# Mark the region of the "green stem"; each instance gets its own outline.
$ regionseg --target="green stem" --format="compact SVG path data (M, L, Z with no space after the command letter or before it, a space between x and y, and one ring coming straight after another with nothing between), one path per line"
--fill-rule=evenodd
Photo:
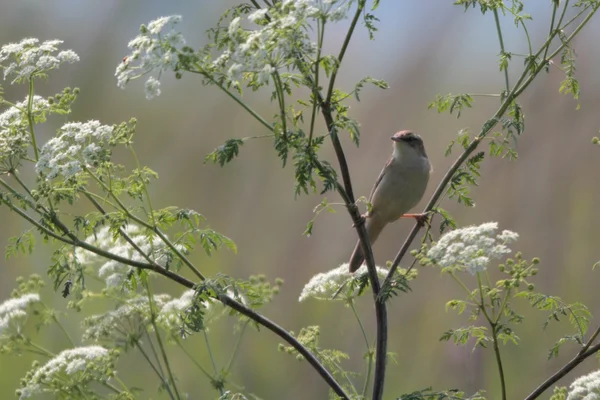
M170 384L174 391L175 396L177 400L181 400L181 397L179 393L175 379L170 366L169 360L164 347L160 332L156 323L156 318L157 314L156 305L152 296L151 289L146 277L142 277L142 281L147 293L149 303L150 313L150 322L153 327L158 345L160 350L162 359L168 374Z
M469 296L467 297L471 297L471 292L465 284L458 278L454 272L449 272L450 275L459 285L466 293Z
M30 346L48 357L48 358L52 358L56 356L56 354L31 341L27 341L26 343L29 347Z
M39 152L36 141L36 136L34 130L33 108L34 94L34 78L32 75L29 80L29 89L27 111L27 116L29 128L30 135L35 156L36 163L39 159Z
M495 324L498 324L500 319L504 312L509 296L510 296L511 288L508 288L503 299L500 309L499 309L494 321Z
M157 368L152 361L148 355L143 349L139 341L135 340L134 344L138 349L142 355L144 357L155 373L159 378L161 381L163 386L169 395L172 400L176 400L171 390L170 386L166 380L163 375Z
M334 88L336 77L346 52L352 36L359 18L366 4L366 0L359 0L358 4L357 9L354 15L339 53L337 58L337 62L333 69L330 80L325 101L326 104L330 104Z
M240 98L234 94L227 88L212 78L209 74L204 71L198 63L193 64L198 70L186 70L187 72L200 74L209 80L227 94L231 98L243 108L259 122L264 126L270 131L273 132L274 128L262 117L255 111L250 107Z
M498 343L497 334L497 325L493 324L492 326L493 340L493 344L495 355L496 361L497 363L501 386L502 400L506 400L506 385L501 356Z
M71 347L75 347L75 345L72 339L62 324L61 324L56 316L57 315L52 314L52 318L55 323L57 324L59 328L63 333L69 342L69 343Z
M363 386L362 396L366 398L366 395L370 381L370 378L372 370L373 352L370 346L367 334L365 330L359 315L355 307L354 302L351 298L349 304L358 323L364 339L367 351L368 357L367 372Z
M498 37L500 46L501 52L504 56L506 54L503 39L499 18L498 11L498 9L494 7L493 11L495 22ZM506 93L508 93L510 89L509 78L508 73L508 69L507 66L504 70L505 83Z
M155 219L154 212L151 200L146 183L142 177L140 180L142 184L143 188L144 194L148 203L150 218L155 229L157 228L156 220ZM138 158L130 142L127 145L135 161L138 172L141 174L141 166Z
M228 374L232 366L240 344L243 336L250 321L248 320L247 320L242 327L234 345L229 361L226 366L225 371Z
M481 280L481 273L477 271L477 278L479 290L480 300L481 302L479 306L483 314L486 319L492 330L492 334L493 346L499 374L501 386L502 400L506 400L506 386L504 373L503 368L497 336L498 332L498 325L489 315L486 308Z
M314 80L312 94L312 108L310 126L309 137L308 142L308 146L311 147L315 124L318 105L319 105L319 98L318 94L319 90L319 80L320 64L321 54L324 37L325 25L325 19L321 19L317 21L317 37L318 35L317 44L317 56L315 61Z
M215 375L218 375L218 370L212 351L206 330L204 328L203 333L203 335L211 363L212 364Z
M213 380L213 376L204 369L196 360L185 348L178 339L176 341L177 344L184 353L208 379L212 381Z
M211 363L213 367L215 379L216 380L220 377L219 373L214 356L213 355L212 350L206 330L207 329L203 329L203 334L205 342ZM224 393L223 385L219 385L218 384L217 389L222 397L223 396L225 392Z
M282 130L281 134L282 134L284 138L287 138L287 120L285 108L285 95L279 73L276 71L271 75L273 76L280 110L280 118L282 125Z

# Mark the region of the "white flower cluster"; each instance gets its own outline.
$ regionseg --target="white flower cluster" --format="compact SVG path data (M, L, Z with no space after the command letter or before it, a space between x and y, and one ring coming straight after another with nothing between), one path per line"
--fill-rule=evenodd
M227 73L228 79L237 85L243 78L243 73L249 72L257 74L257 84L267 84L270 77L277 69L289 64L290 59L296 54L310 55L315 53L316 46L309 39L305 32L308 18L317 16L319 10L315 5L315 1L301 0L286 0L277 4L268 10L264 9L257 10L247 16L248 21L261 25L261 29L249 30L243 29L241 17L234 18L230 23L228 30L228 35L230 40L229 47L213 62L213 66L225 70L228 66ZM269 21L266 20L267 10L269 14Z
M83 340L114 340L118 341L127 339L131 330L137 332L137 326L149 327L151 314L147 296L139 295L128 300L116 309L103 314L91 316L85 319L83 323L84 328ZM157 324L172 334L178 334L183 326L183 317L193 304L195 294L194 290L187 290L178 298L173 298L167 294L153 295L153 301L158 311L156 317ZM227 309L219 302L216 300L208 302L204 300L201 305L203 314L202 318L204 326L207 326L225 313Z
M600 371L596 371L589 374L579 377L571 384L567 400L600 400Z
M19 333L26 320L27 316L26 310L30 304L41 301L38 293L29 293L17 298L13 298L6 301L0 305L0 337L1 337L9 333Z
M74 385L84 385L88 382L95 381L104 382L108 380L112 371L112 358L108 350L100 346L93 346L81 347L70 349L63 351L42 366L37 368L33 373L29 373L24 385L19 391L20 399L24 399L39 394L63 390L70 385L65 383L65 381L70 382ZM55 388L57 380L61 382L61 389Z
M127 340L130 330L135 329L136 325L141 324L147 325L149 323L151 314L147 296L140 295L127 300L127 302L116 309L99 315L94 315L86 318L82 324L85 328L83 335L83 340L92 340L96 341L105 340ZM171 296L164 294L153 295L153 300L157 308L160 309L167 303L172 300Z
M194 290L188 290L183 293L181 297L167 302L163 305L157 317L157 322L168 331L175 332L179 332L183 325L182 316L189 310L193 303L195 292ZM226 313L227 309L219 300L211 299L201 303L203 313L202 320L205 328ZM233 291L228 290L227 295L246 305L245 297L240 296L235 296Z
M244 78L243 73L257 73L257 84L267 84L270 77L277 69L285 67L299 54L306 56L314 55L316 48L316 44L310 41L306 33L310 20L321 18L331 21L338 21L346 17L353 0L285 0L276 3L270 9L259 9L246 16L249 22L259 25L261 29L249 30L242 28L242 17L237 17L232 20L228 28L228 35L231 41L228 48L213 62L213 66L222 69L228 67L227 72L228 79L237 85Z
M99 121L92 120L85 123L76 122L64 124L59 130L58 136L51 139L42 147L39 159L36 165L36 170L39 174L43 174L46 180L51 180L60 176L66 180L70 179L83 170L83 167L94 168L99 162L109 160L110 154L108 149L109 142L114 132L114 127L106 125L101 125Z
M130 266L114 260L107 260L103 257L78 247L75 252L75 256L78 262L83 265L90 265L102 263L98 273L100 277L105 279L107 287L120 287L127 280L134 270L134 268ZM94 235L90 235L85 241L90 244L116 255L130 260L142 262L147 262L146 258L141 255L133 246L120 236L114 237L108 227L103 227ZM128 225L124 230L139 249L157 264L163 267L166 267L172 256L169 249L160 238L154 235L149 238L137 225ZM187 251L183 245L176 245L178 250L183 252Z
M23 101L17 103L0 114L0 173L9 171L13 168L17 167L22 159L27 155L27 149L30 143L29 123L26 112L28 103L28 98ZM42 97L35 95L32 102L32 113L36 121L43 121L46 113L50 111L50 105L48 101Z
M58 45L64 42L60 40L52 40L41 43L35 38L27 38L18 43L13 43L3 46L0 50L0 68L4 68L4 79L10 76L14 76L13 83L28 79L37 74L43 74L58 67L65 62L73 63L80 60L78 55L71 50L63 50L54 55L58 50Z
M454 267L463 268L472 274L482 271L485 271L491 259L499 259L511 252L510 248L506 245L518 239L518 234L505 229L501 234L496 235L498 224L494 221L477 226L471 226L451 231L442 236L437 243L431 247L427 253L428 257L432 259L434 263L442 267Z
M313 298L319 300L332 300L332 297L345 285L349 284L352 280L356 279L367 272L367 266L363 265L353 274L349 273L348 263L344 263L339 267L324 273L320 273L312 277L302 290L299 300L301 302L309 298ZM347 300L356 297L359 293L353 292L349 293L342 290L335 300ZM376 267L378 276L383 279L387 276L388 270L380 267Z
M189 309L193 303L195 291L193 290L186 290L180 298L173 299L165 303L161 308L157 318L157 322L166 329L172 331L180 329L183 323L181 317L181 315Z
M181 21L181 16L175 15L174 16L162 17L149 23L147 27L142 25L139 35L129 42L128 47L131 51L116 68L117 85L121 88L125 88L126 84L131 80L136 79L158 68L159 74L164 70L171 70L175 68L178 61L178 48L186 44L182 34L174 30L174 25ZM150 99L160 95L160 81L154 77L149 77L145 86L146 97Z

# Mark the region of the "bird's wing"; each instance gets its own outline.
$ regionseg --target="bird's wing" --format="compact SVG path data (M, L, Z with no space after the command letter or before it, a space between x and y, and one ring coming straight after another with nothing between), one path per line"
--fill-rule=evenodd
M390 157L381 171L377 179L376 180L374 185L369 196L369 202L371 202L375 193L376 190L383 178L391 163L394 157Z

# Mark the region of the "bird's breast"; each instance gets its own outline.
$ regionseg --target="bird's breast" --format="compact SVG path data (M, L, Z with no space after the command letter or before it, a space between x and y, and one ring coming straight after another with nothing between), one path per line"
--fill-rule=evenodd
M427 186L431 167L427 158L419 157L419 160L411 160L411 162L400 162L392 164L375 191L371 200L372 208L372 216L376 215L386 221L391 222L399 218L415 206L421 199Z

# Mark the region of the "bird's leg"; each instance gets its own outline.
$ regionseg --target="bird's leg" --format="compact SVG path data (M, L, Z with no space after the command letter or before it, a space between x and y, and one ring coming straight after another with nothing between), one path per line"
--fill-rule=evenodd
M360 224L364 224L366 222L366 218L370 217L369 216L368 214L363 214L359 217L361 218L351 226L354 228Z
M427 213L411 214L405 214L400 217L402 218L414 218L419 225L423 226L428 223L429 212L425 212Z

